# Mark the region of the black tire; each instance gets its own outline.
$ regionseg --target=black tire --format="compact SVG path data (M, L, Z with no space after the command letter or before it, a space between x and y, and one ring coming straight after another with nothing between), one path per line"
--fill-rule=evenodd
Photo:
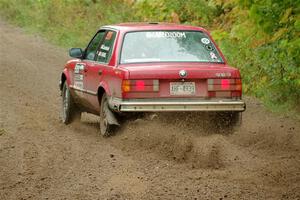
M61 115L62 121L64 124L68 124L72 122L76 119L80 118L81 113L76 109L76 106L72 97L68 86L66 82L66 80L63 85L62 94L62 113Z
M113 135L113 133L115 126L111 124L109 124L106 116L105 109L109 109L108 104L107 97L108 96L104 93L101 99L100 110L100 134L104 137L108 137L112 135Z

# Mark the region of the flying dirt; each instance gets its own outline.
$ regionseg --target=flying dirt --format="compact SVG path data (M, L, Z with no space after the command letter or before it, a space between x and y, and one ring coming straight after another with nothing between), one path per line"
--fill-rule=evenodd
M29 34L0 20L0 70L0 199L90 199L111 200L168 199L173 200L198 199L300 199L300 121L267 111L259 101L249 97L245 98L248 108L243 114L243 122L240 128L232 130L224 130L218 126L218 120L204 113L155 113L133 118L123 122L122 126L113 137L105 138L99 136L98 117L84 113L81 120L66 126L60 121L61 100L58 84L63 65L67 59L67 50L55 46L38 36Z

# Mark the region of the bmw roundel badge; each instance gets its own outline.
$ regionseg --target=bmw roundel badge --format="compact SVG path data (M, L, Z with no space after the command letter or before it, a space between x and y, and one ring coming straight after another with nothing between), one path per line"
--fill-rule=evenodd
M179 74L181 78L185 78L187 76L187 72L185 70L181 70L180 69Z

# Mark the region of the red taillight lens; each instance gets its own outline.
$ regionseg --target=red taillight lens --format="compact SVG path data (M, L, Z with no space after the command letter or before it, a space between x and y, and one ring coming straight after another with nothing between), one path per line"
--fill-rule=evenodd
M226 90L230 89L230 83L229 79L222 79L221 82L221 86L222 90Z
M136 90L140 91L144 91L145 89L145 81L143 80L136 80L135 84L136 88Z
M242 86L241 79L209 79L207 80L208 96L211 97L234 97L240 97L242 92Z
M159 91L159 81L157 80L123 80L122 83L122 91L125 92L155 92Z

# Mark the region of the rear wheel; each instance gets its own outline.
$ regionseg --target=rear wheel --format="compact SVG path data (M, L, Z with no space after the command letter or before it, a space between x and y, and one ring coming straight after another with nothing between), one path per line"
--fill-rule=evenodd
M107 95L104 93L101 99L100 110L100 132L102 136L107 137L111 136L113 133L114 128L115 126L111 124L110 125L107 118L107 114L106 109L109 109L107 98Z
M80 117L80 113L76 108L76 106L72 97L70 93L69 87L68 86L66 82L65 81L63 86L62 93L62 120L64 124L68 124L75 120L76 119Z

